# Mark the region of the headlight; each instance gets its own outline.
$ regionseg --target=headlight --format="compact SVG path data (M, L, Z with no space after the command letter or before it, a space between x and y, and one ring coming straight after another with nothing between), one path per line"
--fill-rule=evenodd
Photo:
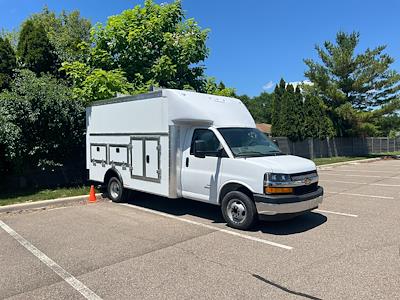
M291 181L291 179L290 175L286 174L276 173L266 173L264 177L264 180L267 182L287 182Z
M289 194L293 193L293 188L291 187L285 187L284 185L291 182L291 178L290 175L286 174L278 173L266 173L264 177L264 192L267 194Z

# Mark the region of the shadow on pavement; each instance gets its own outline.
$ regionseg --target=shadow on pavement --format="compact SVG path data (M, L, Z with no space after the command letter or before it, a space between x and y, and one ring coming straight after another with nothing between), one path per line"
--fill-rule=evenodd
M210 204L188 199L171 199L164 197L138 192L134 192L129 198L128 204L136 205L142 207L169 214L176 216L182 216L189 215L211 220L213 224L226 224L221 213L220 207ZM289 235L307 231L319 226L327 221L326 217L318 213L313 212L309 212L290 220L282 221L260 221L258 225L251 231L256 232L258 231L275 235Z
M314 212L309 212L289 220L272 222L262 221L260 223L254 230L259 231L266 233L277 235L287 235L299 233L307 231L317 227L321 225L327 221L327 217L321 214Z

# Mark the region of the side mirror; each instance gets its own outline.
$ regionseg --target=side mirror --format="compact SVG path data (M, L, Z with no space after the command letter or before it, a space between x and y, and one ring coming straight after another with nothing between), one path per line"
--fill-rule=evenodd
M205 141L201 140L196 140L194 143L193 148L194 146L193 153L194 151L194 156L200 158L205 158L205 152L206 146Z
M279 147L279 145L278 140L274 139L272 140L275 145Z

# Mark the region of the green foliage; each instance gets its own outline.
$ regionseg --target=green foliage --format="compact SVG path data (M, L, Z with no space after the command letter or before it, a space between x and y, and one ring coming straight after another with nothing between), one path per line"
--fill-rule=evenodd
M92 101L114 97L115 97L117 93L126 94L133 93L134 85L128 82L122 70L117 69L108 71L96 68L91 70L88 66L80 62L75 62L71 63L63 63L61 70L65 71L68 76L70 77L73 82L73 98L82 100L87 104ZM140 91L140 89L136 89L136 91Z
M4 39L0 37L0 91L8 87L12 79L14 69L16 68L16 59L15 54L8 39Z
M0 29L0 38L1 36L4 40L6 39L9 41L11 46L15 53L17 50L17 48L19 36L19 31L15 29L10 31L4 29Z
M392 136L392 137L397 135L400 134L400 115L395 113L392 113L382 117L378 118L376 123L377 125L380 129L380 135L385 136Z
M56 55L61 62L66 62L79 61L84 59L82 56L82 52L79 45L84 42L88 43L90 39L91 22L88 19L81 17L79 11L73 11L70 13L63 11L58 15L51 11L46 6L41 13L35 14L30 18L34 21L41 24L45 30Z
M263 92L259 95L251 98L246 95L238 96L246 106L249 111L253 117L256 123L266 123L271 124L272 107L273 99L273 94Z
M147 86L155 84L163 87L183 89L186 85L201 92L204 85L203 74L204 68L200 63L208 56L208 50L205 44L208 34L208 30L202 30L193 19L184 19L184 13L180 1L176 1L170 4L157 5L150 0L146 0L143 8L139 5L132 9L123 11L121 14L109 17L106 25L97 24L92 30L91 42L94 44L94 48L90 49L90 59L88 63L91 67L107 70L120 69L124 71L128 80L138 86Z
M235 97L235 89L231 88L227 88L223 82L222 81L218 84L216 83L215 78L211 77L208 77L205 83L204 92L210 94L229 97ZM188 87L187 85L185 88Z
M302 140L308 137L320 138L320 139L334 136L334 132L333 125L327 114L326 109L323 103L317 95L310 93L303 93L298 85L295 91L291 84L287 84L282 78L280 82L275 88L272 105L272 134L275 136L287 136L291 141Z
M321 64L306 58L305 62L309 69L305 72L305 76L309 78L313 84L312 89L319 95L326 105L337 132L339 136L354 135L369 135L377 132L374 118L380 114L371 110L381 109L386 106L385 113L393 112L400 107L397 102L393 103L400 95L400 74L390 69L390 65L394 62L393 58L383 52L387 46L379 46L373 49L367 49L362 53L356 54L355 50L359 42L359 33L354 32L349 34L339 31L336 36L336 44L326 40L323 47L315 46L321 62Z
M335 134L335 132L332 121L331 121L326 112L326 107L318 96L310 94L306 94L304 101L303 110L304 120L302 125L303 129L303 137L311 137L318 138L322 139L328 137L333 137Z
M276 86L274 90L272 106L272 112L271 121L272 127L271 132L272 130L272 135L277 136L281 136L282 134L282 125L284 121L285 120L281 118L280 114L281 110L282 98L286 91L286 85L285 81L281 78L279 85Z
M2 164L0 172L22 172L34 168L43 168L61 165L84 154L84 130L85 126L84 109L82 102L71 100L72 96L69 88L62 82L49 75L38 77L32 72L28 70L22 70L17 75L11 86L11 91L7 91L0 94L0 138L0 160Z
M38 74L49 72L55 73L57 70L58 61L53 48L47 36L44 26L39 22L31 20L27 20L23 25L20 34L17 51L18 57L23 68L26 68Z

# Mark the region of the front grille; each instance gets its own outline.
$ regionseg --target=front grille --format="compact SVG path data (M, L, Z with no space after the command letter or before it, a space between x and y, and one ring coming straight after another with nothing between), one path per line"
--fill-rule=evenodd
M318 188L318 182L315 182L315 183L308 185L301 186L297 187L294 188L294 194L297 195L301 195L313 192L317 190Z
M317 176L317 172L315 171L307 171L309 172L305 172L293 174L290 175L292 180L295 181L299 181L304 179L304 178Z

